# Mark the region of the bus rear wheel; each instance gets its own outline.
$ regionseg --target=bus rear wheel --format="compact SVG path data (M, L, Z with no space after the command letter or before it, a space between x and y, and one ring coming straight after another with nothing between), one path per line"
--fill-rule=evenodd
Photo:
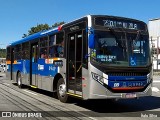
M19 88L22 88L22 79L20 71L17 76L17 84Z
M68 97L66 89L66 86L63 78L61 78L58 80L57 87L57 92L58 98L61 102L65 103L68 102Z

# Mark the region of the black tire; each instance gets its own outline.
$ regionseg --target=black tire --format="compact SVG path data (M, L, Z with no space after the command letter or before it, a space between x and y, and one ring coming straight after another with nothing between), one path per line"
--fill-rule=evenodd
M20 71L17 76L17 84L19 88L22 88L22 79Z
M58 98L61 102L65 103L69 101L69 98L67 94L66 87L65 83L63 78L61 78L58 80L57 87L57 94Z

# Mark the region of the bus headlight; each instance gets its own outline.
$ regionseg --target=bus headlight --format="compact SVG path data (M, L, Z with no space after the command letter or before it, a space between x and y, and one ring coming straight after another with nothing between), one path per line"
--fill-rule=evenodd
M151 83L152 77L152 73L148 73L150 74L147 74L147 83Z
M93 79L101 83L102 84L104 84L104 80L103 77L95 73L91 72L92 76Z

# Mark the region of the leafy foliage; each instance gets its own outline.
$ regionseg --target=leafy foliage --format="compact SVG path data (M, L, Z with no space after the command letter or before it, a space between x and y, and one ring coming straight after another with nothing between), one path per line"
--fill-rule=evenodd
M52 25L52 28L54 28L65 23L64 21L62 22L58 22Z
M29 32L27 34L23 34L22 38L24 38L28 36L41 31L50 29L56 27L65 23L64 21L62 22L60 22L54 23L51 27L47 24L37 24L37 26L29 28L31 29L27 31Z
M53 28L54 28L65 23L64 21L62 22L58 22L53 24L51 27L47 24L37 24L37 26L29 28L31 29L27 31L29 32L27 34L23 34L22 38L24 38L28 36L41 31L46 30ZM6 49L0 49L0 58L6 58Z
M0 58L5 58L6 56L6 49L0 49Z

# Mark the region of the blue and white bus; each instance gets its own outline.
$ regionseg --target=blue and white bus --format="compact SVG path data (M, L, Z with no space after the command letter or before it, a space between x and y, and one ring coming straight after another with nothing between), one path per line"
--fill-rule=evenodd
M89 15L60 26L56 28L40 32L27 37L18 41L14 42L7 46L7 70L6 74L8 78L16 82L20 88L23 85L25 85L53 92L61 102L67 102L69 97L72 96L85 100L90 99L112 99L135 98L145 96L150 96L152 93L151 89L152 83L152 66L150 49L149 36L147 26L144 22L138 20L127 18L114 16L100 15Z

